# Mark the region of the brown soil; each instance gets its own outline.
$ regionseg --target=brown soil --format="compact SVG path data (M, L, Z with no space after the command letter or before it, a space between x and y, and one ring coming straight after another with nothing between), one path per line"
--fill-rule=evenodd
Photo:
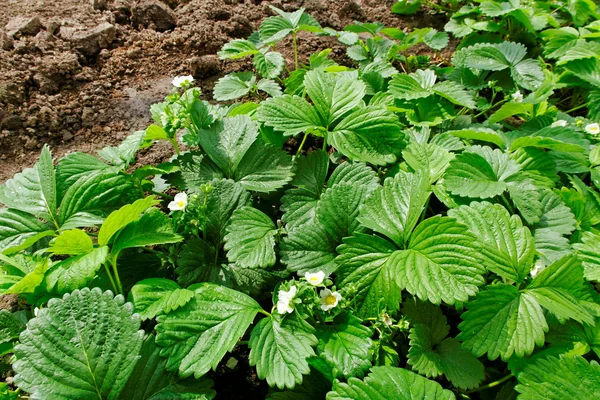
M272 12L268 6L273 5L288 11L303 7L325 26L340 30L353 21L380 21L389 26L405 28L441 25L435 16L421 13L411 17L394 16L389 10L395 0L282 0L271 1L249 0L35 0L0 0L0 183L34 163L43 144L50 144L56 157L74 151L92 152L106 145L113 145L134 131L144 129L150 123L149 106L162 99L170 91L170 79L175 75L193 74L209 100L214 83L219 77L232 70L251 67L250 61L222 62L215 55L226 42L234 38L246 37ZM334 47L334 55L342 56L345 48L330 38L315 38L308 35L300 39L300 53L306 55L326 47ZM164 158L171 151L165 145L142 154L142 162L152 162ZM289 43L282 43L280 50L292 61ZM16 17L24 18L20 31L13 35Z

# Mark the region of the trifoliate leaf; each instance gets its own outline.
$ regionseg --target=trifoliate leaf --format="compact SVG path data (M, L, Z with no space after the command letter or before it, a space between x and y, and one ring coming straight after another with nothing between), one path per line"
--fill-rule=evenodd
M157 318L158 323L156 343L163 348L160 355L168 358L167 369L171 371L178 370L180 376L187 377L193 374L197 379L211 369L215 369L225 354L232 349L251 323L258 312L262 310L259 304L250 297L244 294L215 284L203 283L194 287L195 295L193 299L183 307Z
M306 272L315 272L321 270L328 274L334 271L337 266L335 262L337 242L327 231L319 221L314 220L296 227L288 231L288 236L283 237L280 254L282 262L287 265L288 270L302 274Z
M225 239L225 248L229 261L234 262L242 267L255 268L259 267L262 268L271 266L275 264L276 260L274 248L275 244L275 237L278 232L272 220L266 215L260 211L252 207L243 207L234 211L229 222Z
M390 238L399 246L403 246L408 240L423 211L430 194L428 177L421 171L410 173L399 171L393 178L385 179L383 187L379 187L365 203L358 218L363 225Z
M351 110L358 106L364 97L365 87L364 83L347 75L338 75L317 70L306 72L304 83L308 95L313 102L321 121L321 126L327 127Z
M211 159L215 162L228 178L232 178L233 174L244 156L247 152L258 136L258 126L248 116L242 115L234 117L228 117L214 123L210 128L200 130L198 140L202 148Z
M265 144L260 140L257 140L249 149L241 160L235 173L235 180L248 190L263 193L268 193L279 189L292 180L294 174L292 157L282 150L273 145Z
M213 98L218 101L228 101L240 98L248 94L255 83L256 79L252 72L236 72L219 79L216 84L213 91Z
M396 115L383 108L374 107L356 109L337 124L334 130L327 135L329 143L352 160L365 162L377 165L384 165L394 162L404 146L404 135L401 130Z
M354 292L352 301L356 301L356 315L362 318L376 317L385 309L392 312L398 310L401 299L401 292L395 281L395 266L390 261L390 256L398 248L386 240L379 237L362 234L357 234L356 236L345 238L344 243L337 248L340 254L336 259L336 263L340 266L336 272L338 287L342 288L343 297L347 297L346 292Z
M561 400L565 399L582 400L594 399L600 391L600 382L597 378L600 374L600 366L594 359L590 362L579 356L572 357L558 357L551 356L546 358L540 358L527 365L518 376L519 384L514 388L521 394L519 398L530 400Z
M113 212L105 219L98 233L98 244L102 246L108 244L111 238L121 229L130 223L137 221L140 218L141 214L149 208L159 203L154 196L150 196L143 199L136 200L134 203L121 207L120 209Z
M514 352L519 358L532 353L536 345L541 346L544 342L544 334L548 328L542 309L533 296L527 293L520 293L514 286L503 284L489 285L485 290L481 291L474 300L466 304L467 310L460 316L463 320L459 326L461 333L456 337L463 342L462 347L470 351L477 357L487 353L490 360L494 360L499 356L506 361Z
M168 279L156 278L151 278L140 281L134 285L130 292L131 300L133 301L135 312L137 312L143 320L150 319L162 313L168 313L186 304L194 297L195 293L191 290L183 289L176 283Z
M141 400L180 399L209 400L213 399L217 393L212 389L213 383L210 379L203 377L198 380L191 378L183 379L179 378L176 374L165 371L166 360L159 355L161 348L156 345L154 335L149 335L145 340L140 353L140 357L130 378L120 395L119 400Z
M314 328L295 314L283 318L279 315L261 319L252 331L249 343L250 351L249 360L251 365L256 366L257 374L260 379L266 379L268 384L282 389L286 387L293 389L296 384L301 384L303 380L303 375L308 374L310 370L307 359L315 354L313 347L319 342L314 335Z
M146 132L142 131L138 131L125 138L118 147L110 146L104 147L102 150L98 151L98 155L111 164L118 167L125 168L131 164L135 159L135 155L144 141L145 140Z
M584 267L585 275L585 279L592 281L600 281L600 233L584 232L582 236L582 243L577 243L573 246L577 251L577 255Z
M370 349L372 345L371 337L372 333L371 329L361 325L361 320L349 314L345 313L340 315L335 318L332 325L324 325L318 329L316 334L319 340L317 347L317 353L333 364L342 376L347 377L355 376L362 377L365 371L371 367L370 355Z
M112 255L118 254L123 249L129 248L171 243L176 243L184 239L179 235L174 233L171 219L168 216L157 209L152 209L147 212L137 221L130 223L121 230L115 238L112 249Z
M473 202L470 206L462 206L449 211L449 215L468 226L470 231L477 237L477 241L481 244L480 252L486 269L506 279L521 283L528 274L532 266L533 260L535 254L534 241L528 228L524 226L517 215L510 215L506 209L498 204L492 204L485 202L477 203Z
M61 294L85 287L87 283L93 279L97 272L107 260L108 256L108 247L104 246L95 249L85 254L70 257L52 266L46 274L46 281L49 289Z
M270 98L262 102L257 114L258 120L268 126L272 127L276 130L281 131L287 136L292 136L305 131L315 129L313 128L320 126L321 120L315 109L304 99L298 96L286 95L274 98Z
M424 221L417 226L411 238L406 250L394 252L388 262L393 270L393 275L398 286L423 300L428 300L434 304L438 304L442 301L451 305L458 301L463 302L477 293L478 289L484 282L482 275L485 271L478 258L479 247L476 242L475 236L470 233L466 226L449 217L435 216Z
M416 399L455 400L455 396L451 391L443 389L439 383L427 379L405 369L390 367L373 367L370 374L362 381L356 378L350 378L347 383L342 383L336 380L332 391L327 394L327 400L344 400L348 399L359 400Z
M131 304L125 304L122 296L115 297L109 292L102 293L98 288L92 290L86 288L63 296L63 298L50 300L47 308L39 310L38 316L28 322L27 329L20 335L20 344L14 347L17 361L12 365L16 373L15 384L35 397L76 398L117 398L124 387L135 366L143 339L143 331L138 330L140 326L140 319L132 313ZM98 335L99 326L108 334Z

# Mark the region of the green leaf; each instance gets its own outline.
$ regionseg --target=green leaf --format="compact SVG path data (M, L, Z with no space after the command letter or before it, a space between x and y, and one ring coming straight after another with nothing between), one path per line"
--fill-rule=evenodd
M149 196L145 198L137 200L134 203L126 205L117 210L112 212L104 221L98 233L98 243L100 246L107 245L112 237L121 229L129 224L138 220L143 212L155 205L159 203L154 196Z
M188 303L195 295L194 291L182 288L171 280L159 278L151 278L140 281L133 286L130 293L136 312L139 314L142 320L151 319L162 313L168 313L181 307Z
M308 374L310 371L307 359L315 354L313 347L319 342L314 335L314 328L294 314L282 318L279 314L269 318L262 318L252 331L249 343L250 350L249 361L251 366L255 365L259 379L266 379L268 384L282 389L286 387L292 389L303 381L303 375Z
M218 275L222 273L221 265L214 246L206 241L198 238L194 238L186 241L178 255L177 262L177 267L175 271L178 283L183 286L188 286L194 283L201 282L222 282L223 279L217 279Z
M0 186L0 202L8 207L35 215L46 220L51 220L56 212L57 200L55 174L51 154L48 146L44 146L41 153L40 158L33 168L28 168L15 175L4 184Z
M577 243L573 246L577 251L577 257L581 260L585 270L585 278L591 281L600 281L600 233L584 232L582 236L582 243Z
M455 155L444 148L434 143L423 144L415 142L411 142L402 152L403 157L408 166L415 172L420 170L429 172L429 182L432 183L436 182L444 173L448 166L450 161L454 159Z
M0 310L0 344L12 341L18 338L21 332L25 330L27 321L19 317L20 313L11 313L10 311L2 309L4 310Z
M292 136L302 132L313 129L321 125L321 120L315 109L303 98L286 94L275 98L270 98L262 102L257 114L258 120L268 126L272 127L276 130L281 131L287 136Z
M288 231L296 228L315 220L316 209L318 202L319 196L305 189L297 188L292 188L287 190L281 201L281 209L284 213L282 220L286 225Z
M347 377L355 376L362 377L365 371L371 367L370 354L370 349L373 343L370 338L372 335L372 330L360 324L361 320L349 314L345 313L337 316L332 325L325 325L321 328L319 328L316 334L319 340L317 347L317 353L331 363L332 363L342 376Z
M360 229L358 217L360 207L365 201L370 191L368 186L364 186L347 184L338 184L327 189L322 195L317 204L316 211L316 217L323 225L325 229L337 242L341 242L342 238L350 236L356 231Z
M501 132L497 132L491 129L482 127L474 127L465 129L457 130L446 131L446 133L450 134L457 137L465 139L469 139L486 142L492 143L496 145L501 148L505 148L505 140L504 136Z
M269 96L273 97L277 97L283 95L281 88L277 82L271 79L261 79L257 84L257 89L266 92ZM252 105L253 109L255 108L259 108L259 105L255 103L247 103Z
M234 262L242 267L253 268L262 268L269 267L275 264L276 260L274 248L275 244L275 237L278 232L272 220L266 215L260 211L252 207L243 207L234 211L230 220L225 238L225 248L229 261Z
M259 32L261 41L268 44L275 43L279 41L292 32L295 27L290 21L278 16L274 16L264 19L260 25Z
M49 231L50 226L39 220L31 214L15 209L0 209L0 251L4 252L11 248L13 248L27 244L27 241L42 233Z
M140 353L140 358L137 362L134 370L124 389L119 396L119 400L146 400L177 399L210 400L214 398L217 393L212 389L213 383L209 378L203 377L198 380L192 378L182 379L178 378L175 374L167 372L165 368L166 360L159 355L161 348L156 345L154 335L149 335L145 340Z
M135 155L144 141L147 137L148 133L143 131L138 131L126 137L118 147L109 146L104 148L98 152L98 155L112 165L124 168L130 165L135 159Z
M404 146L404 135L401 130L397 116L383 108L376 107L358 108L348 115L336 125L334 131L328 133L328 141L343 154L355 161L360 161L377 165L384 165L394 162Z
M320 222L314 220L293 228L292 228L282 240L280 254L282 263L286 264L289 271L296 272L303 274L306 272L314 272L322 270L327 274L333 272L337 266L335 262L337 242L327 231Z
M442 301L451 305L457 302L463 302L477 293L478 289L484 282L482 275L485 271L478 258L479 247L476 242L475 236L470 233L465 225L458 222L454 218L435 216L424 221L418 225L410 239L406 250L394 252L388 260L393 269L393 275L399 287L424 300L428 300L434 304L438 304Z
M580 133L575 131L571 128L567 127L546 127L537 131L518 138L511 143L511 150L514 150L525 147L534 147L571 152L585 152L589 147L589 141Z
M174 233L172 223L168 216L157 209L151 209L140 217L140 219L129 224L122 229L115 238L111 252L114 256L124 249L129 248L171 243L176 243L184 239L179 235Z
M234 72L223 77L218 80L213 90L213 96L216 101L228 101L237 99L248 94L254 85L256 79L252 72Z
M223 171L213 162L207 157L198 152L187 152L177 157L177 162L181 170L166 177L169 183L183 191L187 190L194 193L201 192L202 185L212 181L214 179L220 179L224 178Z
M293 176L293 164L292 157L282 150L272 145L265 144L258 139L249 149L241 160L235 173L235 180L239 182L248 190L264 193L272 192L279 189L292 180Z
M365 93L365 87L364 83L347 75L339 75L317 70L306 72L304 83L308 95L313 102L321 121L321 126L327 127L334 122L359 105Z
M35 397L72 398L84 399L89 398L116 398L123 389L136 364L143 339L143 331L139 330L140 320L133 314L131 304L125 304L122 296L115 297L109 292L102 293L99 289L85 288L66 295L61 299L50 299L47 308L39 310L38 316L27 323L27 330L20 335L20 343L15 348L16 362L12 365L16 373L15 382L20 388ZM98 334L99 327L110 334Z
M187 377L193 374L197 379L211 369L215 369L225 354L232 349L251 323L258 312L262 310L259 304L247 295L225 287L208 283L203 283L194 287L195 295L193 299L184 306L166 315L160 315L158 319L156 343L162 347L161 356L168 358L167 369L171 371L178 370L180 376Z
M449 215L466 225L481 244L480 252L485 268L505 279L521 283L531 270L535 253L534 240L528 228L523 225L521 219L516 215L511 216L505 208L498 204L493 204L486 202L477 203L473 202L470 206L462 206L449 211Z
M420 9L422 4L420 0L401 0L395 3L394 3L391 9L392 13L403 15L411 15L416 13Z
M70 257L52 266L48 271L46 275L46 280L48 287L60 294L66 293L76 289L84 288L94 277L108 257L108 247L104 246L95 249L88 253L76 256Z
M12 258L5 257L0 255L0 260L5 264L2 268L3 272L0 276L0 280L3 288L7 288L2 292L4 294L17 293L15 294L33 293L42 283L46 272L49 266L49 259L46 258L39 262L17 255Z
M363 400L415 399L455 400L455 396L451 391L443 389L439 383L427 379L403 368L385 367L373 367L370 374L362 381L356 378L350 378L347 383L342 383L337 380L334 384L333 391L327 394L327 400L340 400L344 399Z
M63 223L77 213L85 211L95 211L109 209L122 202L124 198L133 190L133 185L128 177L109 171L105 171L99 170L83 176L74 183L66 192L61 203L59 213L59 220Z
M351 291L357 304L355 309L356 315L362 318L376 317L384 310L391 312L398 310L401 299L401 292L395 280L394 265L390 262L391 255L398 248L386 240L379 237L362 234L357 234L356 236L345 238L344 243L338 247L339 256L335 259L339 267L336 273L337 277L336 282L341 289L344 298L351 298L347 292Z
M431 70L418 70L414 73L408 74L396 74L391 80L389 84L389 92L395 97L399 99L409 100L427 97L433 94L432 89L436 80L435 72Z
M259 51L256 47L251 41L243 39L236 39L226 43L223 47L221 51L216 54L222 59L237 59L245 57L249 55L259 54Z
M198 136L198 140L203 149L210 158L218 165L228 178L232 177L242 159L258 136L258 126L247 116L242 115L234 117L228 117L214 123L210 128L200 130Z
M408 241L415 226L418 222L431 192L428 177L421 171L411 173L400 171L392 178L385 179L383 187L378 188L371 197L366 200L358 220L365 226L392 239L399 246L404 246Z
M508 187L505 180L519 170L518 164L508 158L508 156L497 149L493 150L489 148L485 148L490 150L484 150L483 155L469 150L457 155L455 159L451 162L444 176L444 183L446 187L452 194L466 197L483 199L493 197L502 194ZM485 149L479 146L472 146L472 150Z
M301 157L296 159L297 166L295 175L292 184L299 188L307 190L316 197L320 195L327 176L329 164L329 155L324 151L318 150L310 153L306 157Z
M68 230L61 232L59 236L51 243L48 251L55 254L76 255L81 255L89 253L93 250L93 244L91 239L87 233L78 229L74 229L72 230Z
M561 400L565 399L584 400L596 398L600 390L600 382L597 378L600 374L600 365L594 359L590 362L579 356L558 358L552 356L545 358L539 358L528 364L518 376L519 383L514 389L520 393L519 399L536 400Z
M527 293L520 293L514 286L503 284L489 285L485 290L480 292L474 300L466 304L467 310L460 317L464 320L458 325L461 332L456 338L463 342L462 347L471 351L477 358L487 352L489 360L493 360L501 356L502 360L506 360L514 353L519 357L533 353L535 345L542 346L544 342L544 334L548 328L542 309L533 296Z
M284 58L282 54L278 52L271 51L271 52L264 53L260 52L255 55L253 60L256 68L258 72L263 78L272 79L277 78L281 73L285 64Z

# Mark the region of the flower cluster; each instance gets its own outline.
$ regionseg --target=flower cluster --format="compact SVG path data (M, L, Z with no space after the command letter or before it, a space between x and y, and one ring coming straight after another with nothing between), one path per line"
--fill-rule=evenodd
M322 271L312 273L310 272L305 273L304 279L312 288L323 287L318 294L318 303L321 309L322 310L327 312L337 307L342 299L341 294L326 287L326 283L331 284L331 281L327 282L327 275ZM277 310L279 314L287 314L293 312L296 304L301 301L296 301L299 291L298 286L293 285L287 290L279 290L278 293ZM312 290L316 298L316 291ZM303 285L302 280L298 285Z

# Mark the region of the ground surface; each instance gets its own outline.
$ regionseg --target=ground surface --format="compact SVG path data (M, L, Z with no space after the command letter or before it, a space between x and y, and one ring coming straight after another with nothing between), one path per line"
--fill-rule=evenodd
M235 69L251 68L250 62L221 62L215 55L225 43L233 38L247 37L272 12L268 6L273 5L288 11L304 7L324 26L340 29L354 21L380 21L388 25L402 28L431 26L431 16L397 17L389 12L393 0L322 0L267 1L253 0L140 0L0 0L0 183L34 163L43 143L49 143L56 157L74 151L91 151L117 143L130 133L143 129L150 123L149 106L163 98L170 91L170 79L176 75L193 74L209 101L212 87L219 77ZM343 55L343 48L330 38L316 39L312 36L300 43L301 54L309 54L324 47L334 47L334 54ZM160 146L143 156L146 163L165 157L168 148ZM289 46L285 42L280 49L292 62ZM25 18L19 23L21 30L14 34L14 18Z

